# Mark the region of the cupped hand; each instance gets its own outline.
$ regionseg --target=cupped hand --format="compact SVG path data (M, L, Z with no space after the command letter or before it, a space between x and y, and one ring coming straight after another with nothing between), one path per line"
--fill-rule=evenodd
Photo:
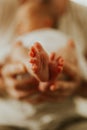
M10 63L8 64L3 67L2 74L4 78L5 86L6 84L6 89L9 95L10 95L15 98L20 99L22 99L38 92L38 88L37 85L38 87L38 82L34 77L30 76L26 69L27 68L23 65L25 64L19 63Z
M52 82L42 83L42 81L39 85L39 89L42 91L35 101L31 100L31 101L36 103L51 102L56 102L63 101L70 96L74 95L74 93L75 95L77 90L78 90L81 83L81 78L79 72L79 67L74 64L68 63L69 62L65 63L63 72L65 75L66 77L66 74L68 78L69 76L69 78L56 81ZM46 91L45 89L46 87ZM56 89L53 89L54 88Z

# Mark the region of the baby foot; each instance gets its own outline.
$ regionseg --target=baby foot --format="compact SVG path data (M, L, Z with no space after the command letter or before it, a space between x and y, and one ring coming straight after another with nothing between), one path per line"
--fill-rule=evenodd
M56 80L56 79L59 73L60 74L61 73L63 69L64 61L62 57L60 56L56 56L55 52L54 54L53 52L50 56L50 65L49 63L50 69L49 67L50 71L50 80Z
M39 86L39 90L42 92L51 91L56 91L58 84L57 80L56 82L55 80L56 80L58 75L62 72L63 68L64 61L62 57L58 56L60 57L56 57L55 53L52 53L50 56L50 61L49 65L50 73L49 71L50 75L49 79L51 79L47 82L40 82Z
M39 43L36 43L30 48L29 55L30 60L29 61L32 67L31 69L32 69L34 76L38 79L43 82L46 81L50 80L49 79L49 59L48 55L43 48Z

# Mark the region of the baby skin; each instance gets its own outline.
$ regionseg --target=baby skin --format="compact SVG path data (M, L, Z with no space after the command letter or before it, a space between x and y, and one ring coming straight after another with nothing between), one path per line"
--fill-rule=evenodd
M31 68L36 78L41 82L45 82L45 83L49 81L55 81L58 76L62 71L63 69L64 61L62 57L60 56L56 56L56 55L55 53L51 53L50 56L49 56L42 46L41 45L41 44L37 42L38 43L36 43L30 48L29 55L29 63L31 64Z

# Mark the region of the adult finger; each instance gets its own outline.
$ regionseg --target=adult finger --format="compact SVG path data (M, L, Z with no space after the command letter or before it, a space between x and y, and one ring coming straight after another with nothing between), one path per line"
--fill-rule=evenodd
M23 73L27 72L26 68L23 64L16 62L18 63L13 63L5 65L2 70L2 75L5 76L13 76L19 74L25 74Z
M15 89L19 91L22 90L22 91L26 91L32 89L37 89L39 84L39 83L34 77L27 75L26 77L25 75L21 78L22 77L18 77L15 81L16 81L16 84Z
M25 98L25 102L26 101L33 104L40 104L48 102L50 103L51 102L58 102L63 100L64 98L63 97L61 98L57 96L51 96L53 97L46 95L41 95L36 98L35 99L29 98L26 100Z
M9 77L5 79L6 89L7 91L11 96L19 98L20 97L24 97L31 94L33 92L34 94L37 90L38 91L36 86L30 87L28 86L31 84L22 84L22 89L21 86L21 82L19 86L19 82L18 82L13 78L10 77L9 79ZM19 88L18 89L18 87L19 87Z
M73 64L71 64L67 62L66 61L64 67L63 72L65 73L69 76L74 80L79 80L80 76L78 72L79 72L78 67L77 67Z
M65 81L58 81L56 84L56 91L59 91L60 93L63 92L61 93L65 92L63 93L69 93L70 96L72 92L72 95L78 88L79 87L79 83L78 82L70 81L72 82L67 81L69 82Z

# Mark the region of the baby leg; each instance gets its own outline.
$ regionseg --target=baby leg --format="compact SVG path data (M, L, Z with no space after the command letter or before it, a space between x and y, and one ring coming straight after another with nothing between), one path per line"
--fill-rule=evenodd
M30 48L29 55L30 60L29 61L32 67L31 68L35 77L40 81L45 82L49 80L49 57L45 50L43 48L39 43L36 43Z
M61 73L63 69L64 61L62 57L60 56L56 56L56 53L51 53L49 60L49 64L50 74L50 80L52 81L56 80L56 79L60 73Z
M61 73L63 69L64 61L62 57L60 56L56 56L56 54L54 53L52 53L49 58L49 71L50 77L48 82L40 82L39 86L39 90L43 92L46 91L55 91L56 90L56 86L55 83L59 74Z

